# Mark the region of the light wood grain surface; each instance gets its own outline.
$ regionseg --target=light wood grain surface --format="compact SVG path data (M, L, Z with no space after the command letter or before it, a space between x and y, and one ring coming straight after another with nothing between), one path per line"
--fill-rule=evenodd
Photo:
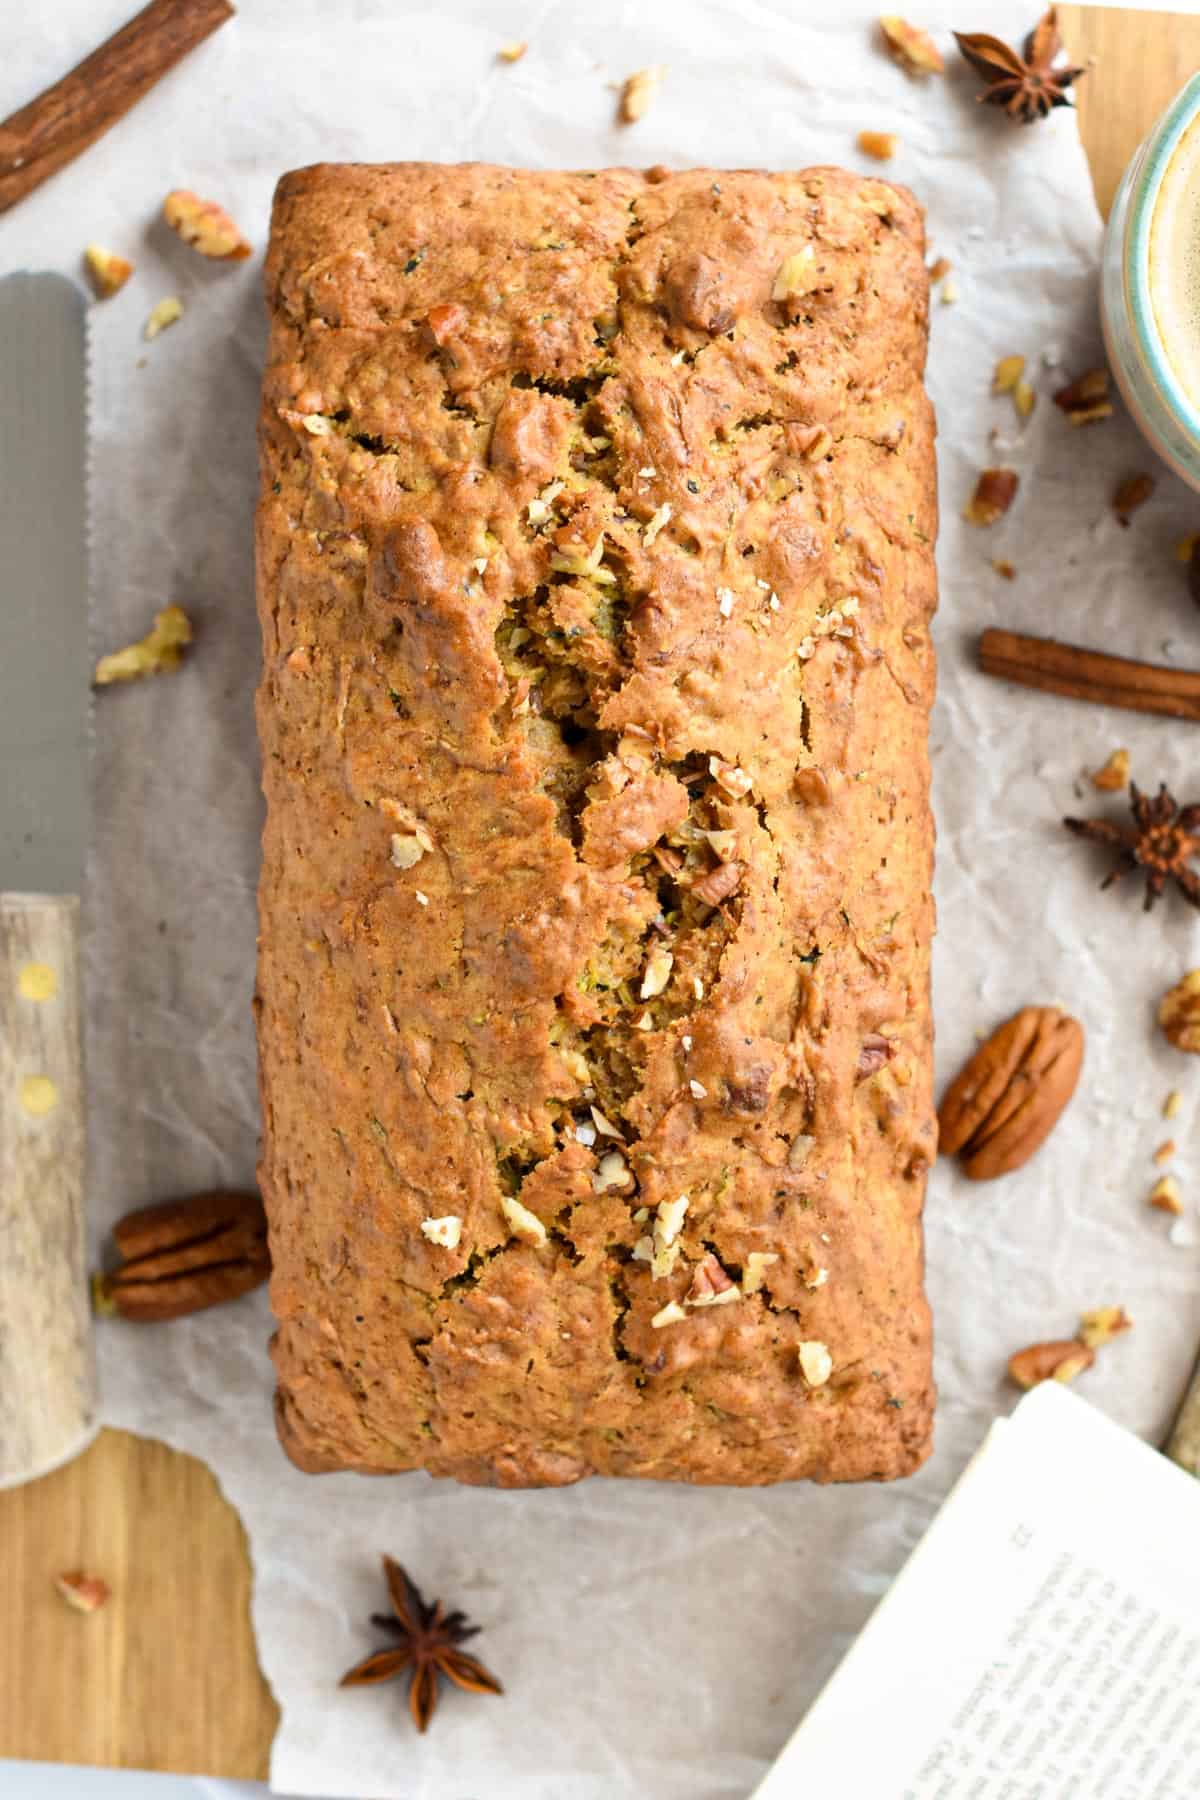
M105 1431L82 1459L31 1486L0 1495L0 1551L7 1583L0 1619L0 1755L249 1777L264 1776L278 1712L257 1667L249 1617L249 1566L241 1527L205 1468L150 1441ZM1166 102L1200 65L1200 17L1068 6L1058 9L1074 57L1096 62L1080 90L1080 122L1101 206L1106 208L1126 161ZM108 1608L88 1619L66 1611L52 1591L53 1574L79 1564L103 1573L115 1591Z

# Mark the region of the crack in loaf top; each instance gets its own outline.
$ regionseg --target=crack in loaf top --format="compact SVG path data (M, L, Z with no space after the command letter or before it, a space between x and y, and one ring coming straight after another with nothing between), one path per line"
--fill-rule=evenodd
M932 1139L927 988L930 842L925 751L935 509L931 414L921 386L928 300L919 209L898 189L841 172L525 173L475 164L303 169L280 183L266 274L273 329L263 406L259 568L266 665L259 699L269 813L264 849L260 1035L283 1441L304 1467L425 1468L471 1480L554 1483L596 1470L723 1482L902 1474L924 1454L931 1401L918 1210Z

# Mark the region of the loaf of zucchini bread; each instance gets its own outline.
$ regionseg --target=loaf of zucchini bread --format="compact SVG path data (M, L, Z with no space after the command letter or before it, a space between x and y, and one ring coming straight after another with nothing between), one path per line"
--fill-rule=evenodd
M936 511L932 412L923 389L928 293L920 209L905 191L839 170L567 173L405 164L308 167L278 185L266 274L271 333L261 421L258 592L264 647L259 713L267 801L257 1004L280 1434L302 1469L411 1470L506 1486L565 1483L592 1473L736 1484L903 1476L927 1453L933 1404L919 1213L934 1140L928 994L932 833L927 766Z

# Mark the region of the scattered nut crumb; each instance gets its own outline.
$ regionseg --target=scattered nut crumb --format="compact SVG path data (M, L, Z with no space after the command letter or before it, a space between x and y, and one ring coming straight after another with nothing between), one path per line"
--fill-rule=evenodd
M742 1282L743 1294L750 1295L761 1290L766 1268L780 1261L778 1253L748 1252L743 1269Z
M60 1597L75 1610L87 1614L95 1613L110 1599L111 1589L102 1578L88 1574L80 1569L63 1573L54 1578L54 1586Z
M1023 374L1026 361L1024 355L1015 354L1000 358L995 365L992 381L992 392L998 394L1013 392Z
M1013 1354L1008 1361L1008 1374L1016 1385L1027 1390L1050 1378L1066 1384L1094 1363L1096 1353L1089 1346L1073 1339L1034 1344Z
M167 223L185 242L205 257L216 260L242 260L252 255L252 247L227 212L215 203L201 198L189 190L179 189L168 194L163 205L163 213Z
M898 150L900 141L897 135L893 133L864 130L858 133L856 141L860 151L876 160L883 161L891 160Z
M1080 426L1111 416L1114 409L1109 397L1109 374L1107 368L1098 368L1086 372L1054 394L1054 403L1065 413L1072 426Z
M94 669L93 684L99 686L159 673L176 671L181 664L183 648L192 642L192 626L182 607L171 605L156 613L152 629L142 640L101 658Z
M701 1100L707 1098L708 1094L707 1088L697 1080L691 1079L688 1084L690 1093L694 1099Z
M1080 1343L1094 1350L1108 1343L1117 1336L1131 1329L1133 1322L1121 1306L1108 1306L1084 1312L1081 1317L1078 1335Z
M1017 572L1015 567L1010 561L1003 559L993 559L992 567L995 573L1007 581L1015 580Z
M589 1109L594 1126L599 1134L613 1139L619 1142L624 1142L624 1135L595 1105L591 1105Z
M1112 508L1121 525L1127 527L1134 512L1151 498L1156 486L1153 476L1145 472L1139 472L1127 477L1120 482L1113 495Z
M953 265L947 257L939 256L929 268L928 272L931 284L937 284L951 274Z
M1166 1119L1170 1120L1177 1117L1182 1107L1183 1097L1181 1090L1176 1089L1169 1092L1165 1098L1162 1110L1162 1116Z
M508 64L514 64L520 61L527 53L528 45L525 41L514 41L502 45L497 52L498 60Z
M957 303L961 297L959 286L953 278L949 277L943 281L940 291L940 300L943 305L951 305Z
M455 1249L460 1242L462 1223L461 1217L454 1215L447 1215L440 1217L430 1217L422 1221L420 1228L423 1235L436 1245L449 1249Z
M500 1206L513 1234L539 1248L545 1246L547 1239L546 1229L540 1218L513 1196L501 1195Z
M703 981L698 975L694 975L692 979L692 985L694 998L698 1001L703 1000L705 991Z
M1164 995L1159 1007L1159 1023L1168 1040L1175 1048L1188 1053L1200 1054L1200 967L1186 973L1181 980Z
M427 908L430 903L428 895L419 889L414 889L414 898L420 906Z
M972 497L964 511L965 520L976 526L987 527L993 525L1009 511L1020 485L1017 471L1005 468L988 468L980 474Z
M1163 1175L1154 1185L1148 1197L1148 1205L1176 1216L1182 1215L1184 1208L1183 1198L1177 1180L1172 1175Z
M717 588L718 610L722 617L727 618L731 617L735 602L733 591L726 587Z
M833 1365L831 1354L823 1342L811 1340L800 1342L798 1349L799 1364L805 1380L810 1387L820 1387L827 1383L832 1373Z
M1022 419L1026 419L1031 416L1036 404L1036 392L1028 381L1022 379L1017 381L1012 392L1014 406L1018 416Z
M109 298L119 292L134 271L134 264L118 254L91 243L84 251L85 265L94 290L98 298Z
M636 122L644 116L666 72L665 65L654 65L635 72L625 79L620 91L618 106L618 122L628 124Z
M1159 1145L1152 1154L1152 1161L1156 1164L1160 1165L1171 1161L1177 1151L1177 1145L1175 1140L1169 1138Z
M1118 748L1112 752L1103 766L1091 773L1090 780L1098 790L1115 792L1124 790L1128 785L1130 769L1130 752L1124 748Z
M183 316L184 308L181 298L171 296L161 300L154 306L145 323L142 334L147 341L152 340Z
M878 20L886 47L897 62L910 74L921 75L944 72L944 59L929 33L897 15L884 15Z

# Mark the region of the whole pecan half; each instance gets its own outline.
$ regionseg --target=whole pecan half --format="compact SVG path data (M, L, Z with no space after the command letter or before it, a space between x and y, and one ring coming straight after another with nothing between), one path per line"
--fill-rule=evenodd
M974 1180L990 1179L1021 1167L1046 1139L1074 1092L1082 1064L1085 1037L1079 1022L1053 1007L1027 1006L999 1027L978 1049L944 1095L939 1113L940 1152L961 1155L965 1175Z
M97 1309L140 1322L161 1321L183 1316L238 1297L261 1284L270 1272L266 1217L258 1194L221 1191L152 1205L127 1215L114 1227L113 1236L122 1259L117 1269L95 1276L93 1286Z

